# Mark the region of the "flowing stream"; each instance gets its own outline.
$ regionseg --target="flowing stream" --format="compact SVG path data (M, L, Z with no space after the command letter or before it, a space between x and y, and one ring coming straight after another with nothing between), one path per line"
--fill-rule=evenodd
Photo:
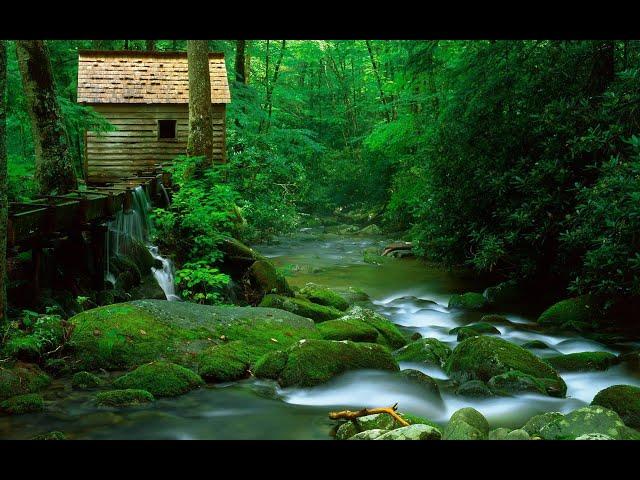
M333 423L327 417L328 412L335 409L387 406L398 402L400 410L428 417L443 425L455 410L467 406L475 407L486 416L493 429L502 426L516 428L522 426L531 416L547 411L567 412L589 403L599 390L615 384L640 385L640 375L617 365L604 372L561 373L568 386L567 398L561 399L532 394L484 399L456 396L446 388L447 374L438 368L404 363L400 367L419 369L441 382L442 402L425 397L424 393L391 373L365 370L348 372L325 384L310 388L279 388L271 382L250 379L234 383L206 387L174 399L160 399L151 405L133 408L108 410L97 408L92 400L94 392L74 392L67 383L57 381L48 394L46 414L0 417L0 438L26 438L48 430L62 430L71 438L120 439L329 439ZM446 271L430 268L413 259L392 260L379 266L363 263L362 250L367 247L384 244L387 239L349 238L326 235L311 231L292 239L257 248L286 272L292 286L311 282L332 286L355 286L368 293L371 300L365 305L385 315L407 331L437 338L453 347L457 344L456 337L448 333L451 328L479 321L482 314L447 309L448 299L452 294L467 291L481 291L486 286ZM533 297L530 302L501 313L510 320L510 324L498 325L502 338L518 344L533 340L541 340L551 348L533 351L540 356L585 351L605 351L620 353L640 348L640 342L627 341L605 344L575 334L553 335L537 328L535 319L545 306L538 304Z

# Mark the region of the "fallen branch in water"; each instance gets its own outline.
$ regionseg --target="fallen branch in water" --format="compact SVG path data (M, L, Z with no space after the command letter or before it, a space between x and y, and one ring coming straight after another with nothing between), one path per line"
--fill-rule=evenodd
M329 418L335 420L339 419L354 420L360 417L375 414L387 414L391 416L399 423L403 426L407 426L411 425L396 413L398 404L397 403L390 407L373 408L371 409L365 408L358 411L352 411L348 410L333 412L329 412Z

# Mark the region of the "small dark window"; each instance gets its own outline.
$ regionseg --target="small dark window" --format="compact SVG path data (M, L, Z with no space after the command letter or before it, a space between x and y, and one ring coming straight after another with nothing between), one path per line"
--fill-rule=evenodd
M176 120L158 120L158 139L176 139Z

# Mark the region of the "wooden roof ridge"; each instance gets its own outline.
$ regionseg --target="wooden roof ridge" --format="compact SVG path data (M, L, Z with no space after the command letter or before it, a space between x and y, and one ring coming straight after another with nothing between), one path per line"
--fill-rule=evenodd
M177 52L173 51L155 51L133 50L105 50L83 49L78 49L79 56L112 56L116 57L121 56L125 57L130 56L148 57L169 58L173 57L178 58L186 58L188 52L184 51ZM209 52L209 58L225 58L224 52Z

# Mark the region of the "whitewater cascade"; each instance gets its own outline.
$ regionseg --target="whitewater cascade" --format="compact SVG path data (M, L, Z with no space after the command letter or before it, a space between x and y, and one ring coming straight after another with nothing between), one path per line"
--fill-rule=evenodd
M151 207L151 201L147 194L141 186L137 186L132 192L132 205L129 211L122 210L117 213L114 220L108 223L108 229L106 236L108 256L126 254L132 239L144 244L152 256L161 263L162 268L151 268L151 272L163 291L167 300L174 301L181 299L175 294L174 271L172 262L159 254L158 247L151 244L149 240L149 233L151 226L149 214ZM108 260L105 279L115 285L115 277L110 271ZM161 189L168 198L163 185L161 183Z

